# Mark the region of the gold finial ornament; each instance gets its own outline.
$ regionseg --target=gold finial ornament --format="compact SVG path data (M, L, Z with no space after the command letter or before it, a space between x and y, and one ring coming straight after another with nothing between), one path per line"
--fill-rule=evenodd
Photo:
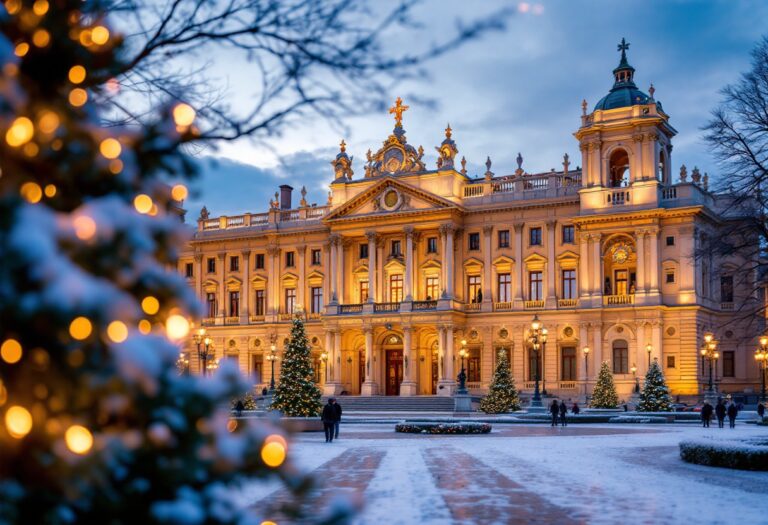
M452 130L450 124L448 123L446 128L445 130L445 134L446 138L450 139L452 135Z
M342 139L341 143L340 141L340 150L341 152L345 152L346 150L346 145L345 140Z
M409 109L409 106L403 105L401 97L397 97L394 107L389 108L389 113L395 115L396 128L402 126L402 114Z

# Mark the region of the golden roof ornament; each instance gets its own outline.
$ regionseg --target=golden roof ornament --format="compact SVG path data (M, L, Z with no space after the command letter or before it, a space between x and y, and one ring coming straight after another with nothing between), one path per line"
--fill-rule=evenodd
M409 105L403 105L401 97L398 96L393 107L389 108L389 113L395 115L395 119L396 127L402 127L402 114L409 109Z
M334 169L335 180L351 180L354 173L351 166L354 158L347 155L346 150L346 142L342 139L340 143L340 151L331 163Z
M454 169L454 159L458 151L455 143L452 139L452 130L449 123L445 129L445 138L439 147L435 148L438 153L437 166L439 170L450 170Z
M389 113L395 116L396 125L393 131L383 143L382 147L375 153L366 153L365 178L404 173L417 173L427 170L422 159L424 152L422 147L416 148L408 144L402 124L402 114L410 107L402 104L402 99L398 96L393 107L389 108Z

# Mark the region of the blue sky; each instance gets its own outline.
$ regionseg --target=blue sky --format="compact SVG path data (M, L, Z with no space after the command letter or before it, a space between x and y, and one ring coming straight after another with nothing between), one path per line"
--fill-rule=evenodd
M674 172L684 163L691 169L694 165L716 177L718 170L701 139L701 128L720 99L719 90L749 68L750 51L768 26L768 2L644 0L600 1L555 0L527 3L510 21L505 33L493 33L427 65L428 78L395 86L390 96L432 98L434 105L411 104L403 120L410 144L425 146L428 167L434 167L434 147L440 143L446 123L451 122L460 157L465 154L471 174L482 173L487 154L493 160L493 171L499 175L513 172L518 151L525 157L523 167L530 172L560 168L563 153L568 153L574 166L582 164L577 143L572 134L579 126L582 98L592 106L611 89L612 71L620 59L616 47L623 36L631 43L628 60L636 68L635 81L644 92L653 81L656 93L677 132L672 159ZM193 196L187 204L190 219L196 218L203 202L214 216L265 211L278 185L288 183L296 188L294 202L299 201L298 190L305 184L310 202L324 203L332 176L330 161L345 137L357 176L362 176L366 149L376 150L392 129L392 116L383 113L348 119L346 135L323 120L306 121L275 138L268 149L243 140L199 153L203 177L192 185ZM425 27L401 41L406 45L412 38L431 40L456 18L468 18L506 4L488 1L468 7L465 1L429 0L417 11ZM228 87L233 107L246 102L249 64L224 57L215 73Z

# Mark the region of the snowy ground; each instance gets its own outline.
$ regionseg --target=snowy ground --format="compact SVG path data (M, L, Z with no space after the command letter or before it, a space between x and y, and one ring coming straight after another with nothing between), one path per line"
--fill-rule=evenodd
M741 424L735 429L701 428L695 425L584 425L553 429L545 425L497 425L491 435L437 437L394 434L392 424L380 425L342 425L341 439L327 445L321 433L305 433L295 437L288 453L299 467L314 472L323 486L316 496L321 506L340 493L363 499L365 506L354 522L360 524L494 524L523 523L721 524L730 523L768 524L768 472L751 472L691 465L680 461L677 446L682 438L709 436L726 438L768 436L768 428ZM248 494L256 507L262 509L284 492L277 484L256 487Z

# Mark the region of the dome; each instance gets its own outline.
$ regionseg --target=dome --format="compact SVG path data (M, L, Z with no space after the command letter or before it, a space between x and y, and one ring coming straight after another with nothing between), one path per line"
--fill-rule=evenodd
M606 110L632 106L638 104L646 104L653 100L650 96L638 89L633 80L635 69L627 62L626 51L630 46L623 38L621 42L618 46L618 50L622 52L620 64L613 71L615 82L610 92L595 105L594 110Z

